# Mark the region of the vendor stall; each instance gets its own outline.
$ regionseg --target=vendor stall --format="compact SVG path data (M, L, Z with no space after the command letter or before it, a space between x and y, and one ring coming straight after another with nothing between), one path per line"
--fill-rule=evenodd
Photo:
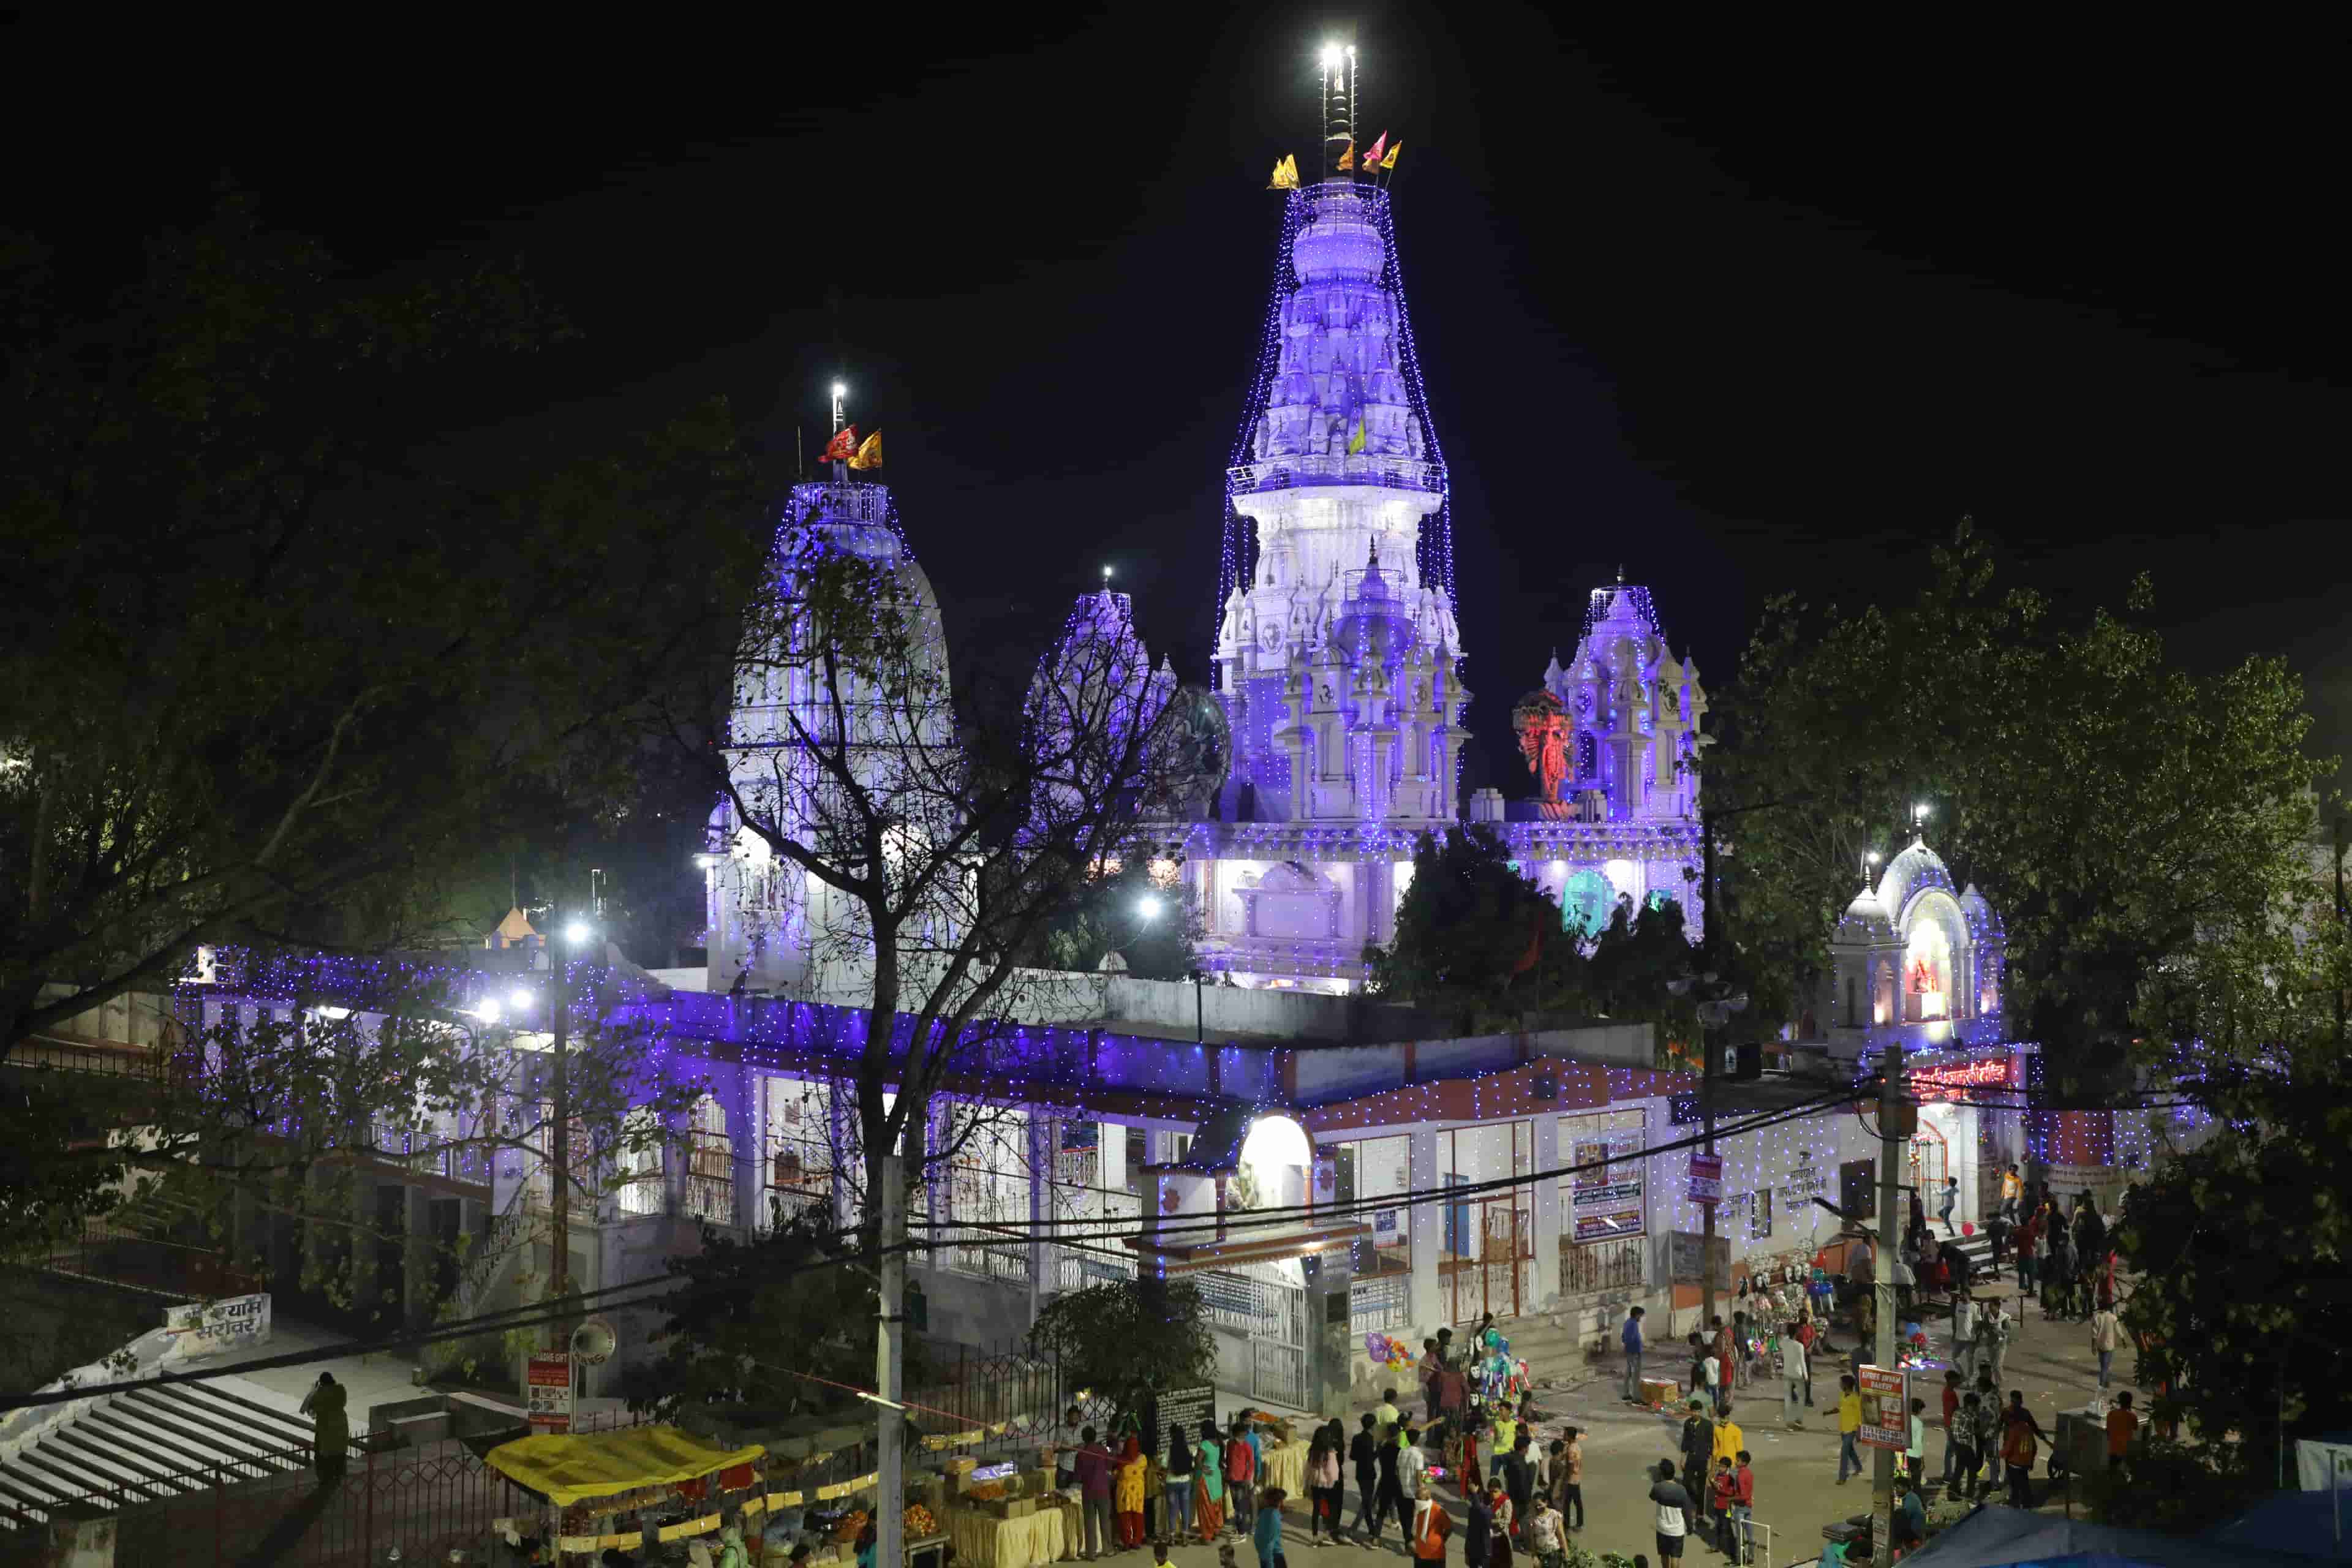
M1036 1568L1075 1554L1066 1531L1066 1513L1059 1508L1045 1508L1021 1517L1000 1517L976 1509L951 1509L949 1517L949 1536L954 1544L957 1563L974 1568Z
M764 1447L756 1445L732 1449L713 1447L671 1426L649 1426L581 1436L546 1434L520 1438L490 1449L488 1464L557 1510L554 1534L560 1552L590 1556L610 1547L635 1551L646 1539L671 1540L719 1531L728 1517L755 1518L767 1505L760 1488Z

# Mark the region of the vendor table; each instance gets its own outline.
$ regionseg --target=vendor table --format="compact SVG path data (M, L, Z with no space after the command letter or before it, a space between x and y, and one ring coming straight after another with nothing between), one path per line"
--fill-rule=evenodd
M1041 1568L1064 1557L1067 1544L1063 1510L1043 1507L1027 1517L1000 1520L975 1509L951 1509L948 1524L959 1563L976 1568Z
M1268 1451L1264 1456L1265 1474L1260 1484L1281 1488L1292 1500L1302 1500L1305 1495L1303 1480L1307 1447L1305 1443L1294 1441Z

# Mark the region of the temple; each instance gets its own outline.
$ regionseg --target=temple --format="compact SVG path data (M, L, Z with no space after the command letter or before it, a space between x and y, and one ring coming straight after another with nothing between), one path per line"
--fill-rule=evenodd
M1390 195L1370 183L1340 175L1288 195L1261 359L1228 480L1213 687L1231 731L1229 773L1186 833L1184 874L1200 924L1203 963L1238 984L1342 993L1361 986L1366 947L1391 940L1418 837L1470 818L1492 824L1518 853L1522 868L1561 900L1567 921L1589 936L1618 904L1675 897L1696 921L1697 756L1706 703L1693 664L1670 653L1644 589L1622 584L1596 591L1571 664L1554 664L1512 715L1534 777L1535 799L1506 805L1498 790L1460 800L1460 760L1470 701L1454 587L1446 470L1425 399L1400 272Z

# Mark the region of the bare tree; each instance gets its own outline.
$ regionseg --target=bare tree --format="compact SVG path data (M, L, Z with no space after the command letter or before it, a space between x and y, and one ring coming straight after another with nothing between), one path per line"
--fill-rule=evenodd
M898 1399L908 1191L929 1162L932 1106L956 1078L1004 1065L1011 1021L1051 978L1019 964L1050 924L1082 906L1093 883L1129 856L1169 853L1153 844L1149 821L1187 781L1170 674L1152 672L1115 595L1091 596L1023 691L993 694L954 686L930 587L887 519L879 488L830 485L795 490L800 515L782 531L767 590L756 598L737 661L732 729L714 746L681 721L670 731L689 755L704 758L722 804L719 823L761 965L814 993L858 995L868 1012L852 1082L867 1198L859 1223L880 1257L879 1394ZM898 1452L886 1421L881 1495L896 1496ZM897 1552L895 1510L883 1510L878 1559ZM969 1136L978 1121L959 1115L950 1123Z

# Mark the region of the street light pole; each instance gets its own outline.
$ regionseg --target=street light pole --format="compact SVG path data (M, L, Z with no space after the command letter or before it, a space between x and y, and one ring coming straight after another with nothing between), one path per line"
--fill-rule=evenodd
M1899 1041L1887 1046L1882 1054L1883 1079L1879 1112L1878 1259L1874 1271L1876 1319L1873 1361L1879 1368L1891 1369L1897 1363L1896 1296L1893 1265L1901 1222L1901 1193L1897 1183L1903 1168L1897 1147L1909 1142L1905 1127L1906 1086L1903 1048ZM1873 1514L1874 1551L1885 1553L1893 1538L1895 1451L1882 1447L1874 1450ZM1908 1434L1908 1384L1906 1378L1897 1416L1903 1430Z

